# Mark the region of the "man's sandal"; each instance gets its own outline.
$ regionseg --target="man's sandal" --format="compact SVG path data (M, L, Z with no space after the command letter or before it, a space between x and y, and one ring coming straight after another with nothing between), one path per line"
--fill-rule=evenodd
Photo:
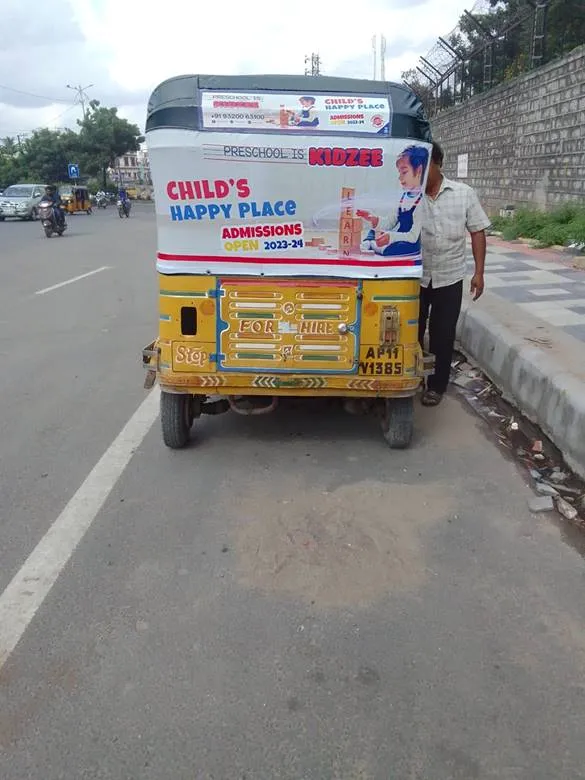
M421 402L423 406L434 407L439 405L442 399L442 394L439 393L433 390L425 390L422 395Z

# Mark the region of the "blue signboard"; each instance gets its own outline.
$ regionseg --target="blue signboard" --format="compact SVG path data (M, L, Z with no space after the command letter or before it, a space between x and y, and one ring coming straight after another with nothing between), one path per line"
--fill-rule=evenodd
M79 165L70 163L68 165L68 174L70 179L78 179L79 177Z

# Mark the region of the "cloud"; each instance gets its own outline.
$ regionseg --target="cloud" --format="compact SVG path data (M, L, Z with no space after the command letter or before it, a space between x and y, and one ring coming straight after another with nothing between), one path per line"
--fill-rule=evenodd
M45 125L75 127L76 119L81 117L80 107L74 107L75 93L67 88L66 84L96 85L87 92L90 97L98 97L104 105L145 105L149 90L133 90L111 77L107 61L108 53L95 41L88 40L74 16L68 0L53 0L49 3L30 2L30 0L2 0L2 9L0 31L0 83L9 88L0 88L0 138Z
M54 0L44 4L34 0L0 0L2 11L0 29L0 84L45 98L0 89L0 137L43 125L74 127L81 110L72 106L75 96L66 84L93 84L87 94L105 105L119 106L120 114L143 126L148 97L153 88L164 79L182 73L303 73L305 56L318 51L324 74L368 78L372 76L372 36L383 32L387 41L386 78L399 81L401 72L415 65L419 56L428 50L438 34L452 28L462 12L463 0L360 0L358 9L342 11L338 0L294 0L285 14L273 0L223 0L218 3L180 2L147 6L143 0L76 0Z

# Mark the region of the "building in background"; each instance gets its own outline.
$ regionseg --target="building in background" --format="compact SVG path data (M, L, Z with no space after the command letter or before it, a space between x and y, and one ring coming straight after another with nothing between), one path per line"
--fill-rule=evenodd
M144 145L137 152L130 152L117 158L114 167L110 169L109 173L111 178L119 185L123 185L127 187L145 186L150 187L152 183L150 172L148 153Z

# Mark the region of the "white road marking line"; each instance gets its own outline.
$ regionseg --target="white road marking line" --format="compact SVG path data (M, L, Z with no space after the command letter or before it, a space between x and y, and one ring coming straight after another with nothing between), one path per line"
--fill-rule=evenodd
M0 670L15 648L76 548L96 517L133 455L149 431L158 415L160 392L156 387L147 396L88 475L77 491L31 553L21 568L0 596Z
M43 295L47 293L73 283L101 272L107 270L111 268L110 266L104 266L81 275L72 278L46 288L40 290L35 292L35 295Z

